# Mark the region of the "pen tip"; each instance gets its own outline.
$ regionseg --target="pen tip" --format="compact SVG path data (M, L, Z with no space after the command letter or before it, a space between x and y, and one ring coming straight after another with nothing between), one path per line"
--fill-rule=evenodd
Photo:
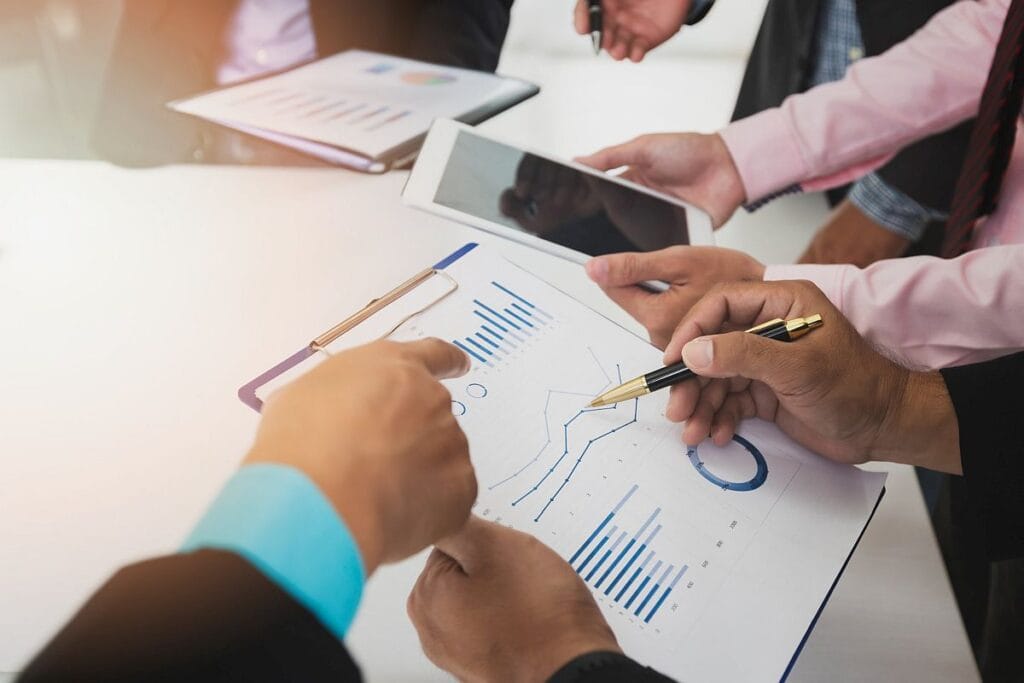
M591 33L592 43L593 48L595 55L600 53L601 45L601 35L595 32Z

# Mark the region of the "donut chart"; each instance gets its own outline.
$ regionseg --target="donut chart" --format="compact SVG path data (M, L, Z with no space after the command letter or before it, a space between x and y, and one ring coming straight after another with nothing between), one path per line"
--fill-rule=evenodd
M694 467L700 475L708 481L724 490L737 491L753 491L765 483L768 473L768 468L765 458L755 446L744 438L734 434L733 441L741 445L753 458L756 466L756 471L753 477L748 480L736 482L724 479L710 471L699 455L697 447L687 447L687 456Z

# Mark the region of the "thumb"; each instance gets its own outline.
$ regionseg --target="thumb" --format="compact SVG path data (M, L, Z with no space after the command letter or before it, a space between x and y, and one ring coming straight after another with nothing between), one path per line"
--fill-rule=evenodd
M475 573L485 562L494 547L494 535L501 527L491 522L486 521L472 514L462 529L458 532L437 542L435 547L458 563L464 572L469 575Z
M604 148L593 154L576 158L577 162L597 169L606 171L623 166L633 165L640 162L644 148L644 143L638 138L619 145Z
M670 248L648 253L633 252L603 255L590 260L585 266L586 272L592 280L603 288L635 285L648 280L674 281L679 279L686 270L686 254L677 247Z
M762 382L775 389L781 384L790 382L807 371L800 361L800 350L792 345L746 332L734 332L725 334L699 337L686 344L682 350L682 357L688 368L701 376L717 378L741 377Z

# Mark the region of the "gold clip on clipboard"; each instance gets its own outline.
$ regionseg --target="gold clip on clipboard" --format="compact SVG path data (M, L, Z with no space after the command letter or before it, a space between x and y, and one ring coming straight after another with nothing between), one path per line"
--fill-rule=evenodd
M401 319L379 338L387 338L409 321L450 296L458 289L458 282L447 273L445 269L474 249L478 244L468 243L434 265L423 270L380 297L372 300L361 309L314 339L306 346L244 385L238 391L238 396L241 401L258 412L262 409L263 401L256 395L259 390L292 370L318 353L330 354L328 347L340 338L391 305L405 297L436 277L447 279L448 286L444 291Z

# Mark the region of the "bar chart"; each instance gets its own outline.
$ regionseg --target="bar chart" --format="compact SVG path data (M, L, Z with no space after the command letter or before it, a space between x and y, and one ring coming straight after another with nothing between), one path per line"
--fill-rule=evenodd
M652 547L663 526L657 522L662 508L656 508L646 517L646 521L633 532L620 527L616 522L621 511L640 488L635 483L578 548L568 561L594 591L611 599L621 608L648 624L654 619L689 569L688 565L661 559Z
M491 281L492 290L472 300L473 308L472 313L479 326L461 339L452 339L453 343L464 351L479 364L489 367L494 367L510 356L538 332L555 321L554 317L526 298L498 282Z

